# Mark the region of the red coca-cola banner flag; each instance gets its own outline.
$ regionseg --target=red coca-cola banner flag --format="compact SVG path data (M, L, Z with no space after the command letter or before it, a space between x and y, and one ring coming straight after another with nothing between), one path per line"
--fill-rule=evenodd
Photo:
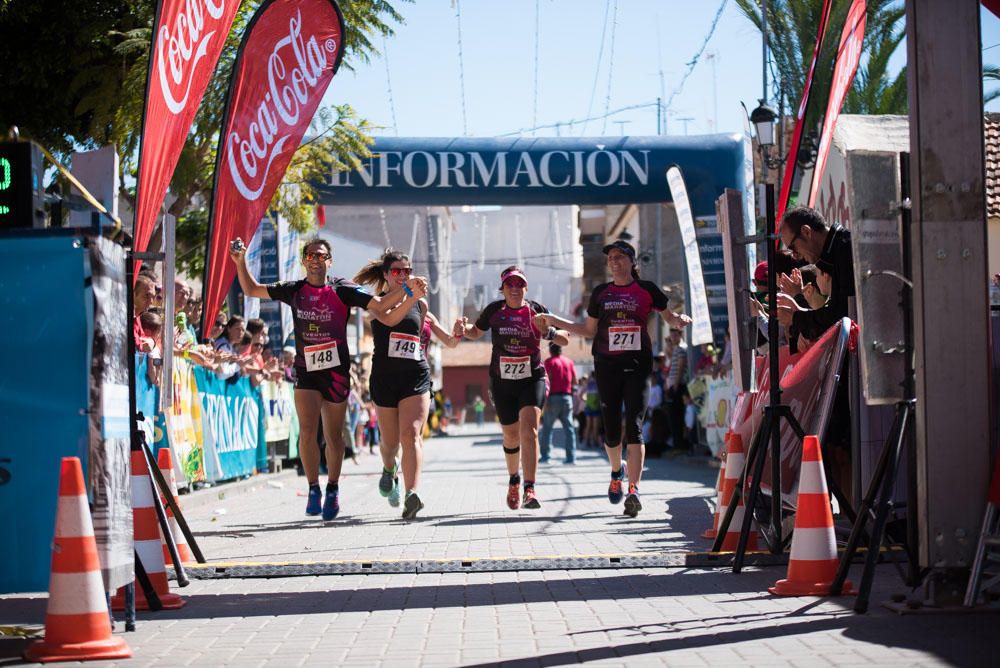
M214 321L225 294L235 277L235 268L228 256L229 241L238 236L248 243L255 231L342 59L344 27L340 9L334 0L269 0L258 9L246 31L234 66L218 148L206 254L203 323Z
M154 26L139 157L136 212L133 236L135 250L146 251L161 206L186 138L231 28L240 0L163 0L159 5Z
M793 134L792 140L787 156L776 213L776 226L780 226L780 222L789 200L792 185L797 167L797 157L801 146L804 123L812 89L812 84L816 65L821 51L828 25L832 5L831 0L825 0L820 20L815 48L803 90ZM783 118L778 120L783 123Z
M851 86L861 59L866 22L866 0L854 0L848 14L846 23L842 32L833 75L831 91L820 137L820 142L813 172L808 205L814 206L822 184L822 178L833 137L834 128L845 98Z

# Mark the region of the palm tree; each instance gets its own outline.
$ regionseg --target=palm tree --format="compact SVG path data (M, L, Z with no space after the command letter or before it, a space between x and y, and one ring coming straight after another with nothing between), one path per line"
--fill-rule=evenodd
M907 113L906 67L893 77L888 70L888 63L905 36L904 5L900 0L869 0L867 4L867 21L861 63L844 106L844 112L875 114ZM791 104L793 110L801 98L815 46L824 0L767 0L767 29L768 47L773 59L773 72L779 98ZM841 30L851 3L846 0L834 0L826 36L815 68L813 82L814 90L828 90ZM756 0L736 0L738 7L759 30L762 25L760 3Z

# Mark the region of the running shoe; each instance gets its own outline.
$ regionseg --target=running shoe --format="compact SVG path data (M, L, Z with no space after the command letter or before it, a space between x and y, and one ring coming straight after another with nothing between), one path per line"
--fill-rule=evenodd
M624 506L624 514L634 519L638 515L642 508L637 488L631 487L629 493L625 499Z
M316 486L311 486L308 491L306 513L307 516L318 516L321 512L322 491L318 485Z
M322 509L322 519L325 521L330 521L336 518L340 511L339 496L339 490L327 490Z
M528 487L524 490L522 506L526 509L538 509L541 505L535 494L534 487Z
M403 506L403 510L402 515L403 519L411 519L415 518L418 512L424 508L424 505L415 490L407 493Z
M519 482L509 484L508 488L507 499L507 504L510 509L515 510L520 507L520 497Z
M387 496L389 505L394 508L399 507L401 495L401 487L398 478L393 478L392 483L392 488Z
M393 471L387 471L384 467L378 484L380 494L384 497L388 497L396 484L395 480L398 467L398 465L394 465ZM393 505L398 505L398 498L397 503Z
M613 504L621 503L624 495L623 490L623 482L626 475L626 466L623 461L621 470L616 474L612 471L611 480L608 489L608 495L609 501Z

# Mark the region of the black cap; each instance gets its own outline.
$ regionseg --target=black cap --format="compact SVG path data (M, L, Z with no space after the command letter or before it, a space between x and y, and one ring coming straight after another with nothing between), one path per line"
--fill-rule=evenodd
M613 249L617 249L629 256L634 262L636 258L636 251L634 247L626 241L620 239L603 247L603 253L607 255Z

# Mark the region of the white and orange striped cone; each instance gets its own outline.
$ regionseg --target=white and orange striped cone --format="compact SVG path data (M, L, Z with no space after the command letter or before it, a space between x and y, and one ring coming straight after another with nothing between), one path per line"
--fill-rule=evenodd
M113 636L91 518L79 458L66 456L61 462L60 481L44 638L30 645L24 655L27 660L36 662L69 661L127 658L133 656L124 638Z
M743 448L741 436L737 433L733 433L730 438L726 461L725 476L723 482L723 491L720 509L727 508L736 491L739 480L745 465L745 454ZM726 552L736 551L738 545L744 519L745 507L742 494L728 527L721 551ZM745 550L752 551L758 550L756 523L752 521Z
M726 465L726 455L725 452L721 458L720 468L717 480L715 510L713 514L713 520L712 527L706 530L702 534L702 538L709 539L713 539L717 537L719 523L720 511L723 507L723 485L725 477ZM724 439L725 449L727 451L731 433L727 431Z
M819 442L817 436L807 436L804 440L794 528L787 577L778 581L767 591L776 595L787 596L828 595L838 568L838 559L829 494L824 472ZM842 594L855 594L853 586L849 581L845 581Z
M194 561L191 554L185 537L178 524L173 512L164 498L163 503L170 527L172 536L175 542L178 554L182 564ZM158 454L158 467L168 484L173 500L180 507L177 490L176 479L174 471L171 452L169 448L163 447ZM172 566L173 562L164 537L161 531L161 542L165 566Z
M131 452L134 545L143 567L164 609L176 609L182 607L186 602L183 598L170 592L161 545L159 524L154 504L152 482L143 451ZM137 579L135 585L136 609L149 610L149 603ZM120 588L112 601L112 609L117 611L124 610L124 588Z

